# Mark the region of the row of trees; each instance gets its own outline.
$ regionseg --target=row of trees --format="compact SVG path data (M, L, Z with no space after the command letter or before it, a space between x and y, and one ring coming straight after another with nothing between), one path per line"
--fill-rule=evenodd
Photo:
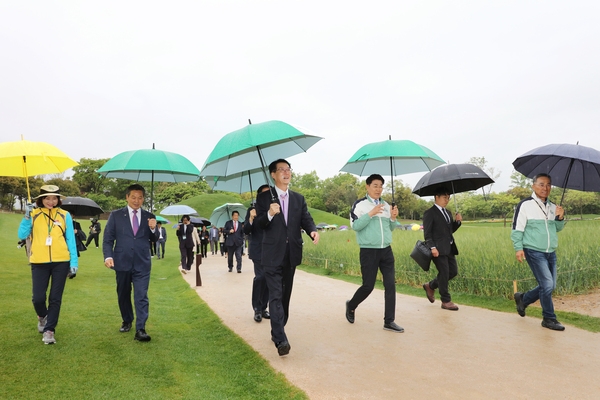
M96 172L109 159L94 159L82 158L74 169L73 177L52 176L44 182L40 177L28 178L33 198L39 193L39 187L44 184L54 184L60 187L63 194L67 196L84 196L96 201L106 212L126 205L124 195L125 189L133 181L105 178ZM294 174L291 185L292 189L304 195L308 206L347 218L352 205L356 199L365 195L366 191L364 180L348 173L341 173L323 180L318 177L316 170L305 174ZM510 218L515 207L519 201L531 195L531 180L515 171L511 176L511 188L505 192L496 193L491 191L492 185L485 187L481 191L457 194L448 207L454 211L457 207L465 218L473 220L487 218ZM194 196L212 191L208 184L202 180L197 182L175 183L154 182L154 199L155 211ZM431 199L425 200L413 194L412 189L399 180L394 180L394 199L391 198L391 183L387 182L383 197L388 202L395 202L398 206L401 218L419 220L425 210L431 206ZM563 204L570 215L596 214L600 213L600 198L598 193L583 192L572 190L566 190ZM11 211L16 203L23 204L27 198L25 180L21 178L0 177L0 206ZM474 157L467 162L477 165L485 171L495 180L500 176L500 172L488 167L484 157ZM559 203L563 193L562 189L554 188L550 197L553 202ZM241 198L248 201L251 197L251 193L244 193ZM150 182L141 182L149 190Z

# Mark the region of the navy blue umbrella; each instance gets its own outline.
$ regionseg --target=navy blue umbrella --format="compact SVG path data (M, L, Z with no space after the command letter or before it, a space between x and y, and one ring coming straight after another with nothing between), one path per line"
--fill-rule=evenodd
M566 189L594 192L600 192L600 151L584 146L569 144L550 144L532 150L518 157L513 163L515 170L530 178L540 173L545 173L550 175L553 185ZM561 204L564 197L563 193Z

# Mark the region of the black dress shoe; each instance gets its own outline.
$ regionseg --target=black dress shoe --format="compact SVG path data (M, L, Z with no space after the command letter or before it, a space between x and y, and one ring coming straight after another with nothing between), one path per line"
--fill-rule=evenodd
M123 333L128 332L131 330L132 325L131 321L130 323L123 322L121 327L120 327L119 331Z
M559 322L555 319L543 318L541 325L546 328L553 330L560 331L564 331L565 327Z
M255 322L261 323L260 322L262 321L262 315L260 311L255 311L254 318Z
M237 273L241 273L242 271L241 270L237 270Z
M232 272L232 268L230 268L229 267L228 272Z
M278 353L281 357L282 356L289 354L291 347L288 341L284 341L279 343L275 346L277 346Z
M262 318L266 319L270 319L270 315L269 311L265 310L263 310L262 313Z
M350 309L349 304L350 300L346 301L346 317L349 323L354 323L355 321L355 311Z
M151 337L146 333L145 329L139 329L141 330L137 330L135 335L134 339L139 341L146 342L151 340Z
M523 293L517 292L515 293L514 294L514 299L515 301L518 314L522 317L526 317L525 308L526 308L523 301Z

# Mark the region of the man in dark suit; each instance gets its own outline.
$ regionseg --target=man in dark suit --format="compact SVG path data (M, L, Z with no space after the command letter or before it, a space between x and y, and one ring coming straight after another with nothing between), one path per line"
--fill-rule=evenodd
M237 272L241 274L242 264L242 249L244 241L244 236L243 227L239 220L239 211L232 211L232 220L226 221L224 228L226 235L225 243L227 247L228 261L228 271L232 273L233 265L233 258L235 254Z
M136 329L135 340L144 341L150 341L150 337L145 330L145 325L148 318L149 301L147 295L151 271L150 240L156 238L156 220L154 215L141 209L145 196L145 189L139 184L129 185L126 192L127 207L111 212L105 230L103 240L103 250L106 268L115 269L119 307L122 317L122 325L119 332L128 332L131 328L134 317L131 300L131 292L133 285L136 320Z
M191 270L191 266L194 260L193 251L195 245L194 236L195 227L191 224L189 215L183 215L182 222L178 227L176 232L179 242L179 247L181 255L181 270L184 274Z
M427 244L431 249L434 263L438 271L438 275L431 281L422 285L425 291L428 299L432 304L435 300L435 289L439 289L443 309L456 311L459 308L452 302L448 287L448 282L457 275L458 270L455 256L458 255L458 250L452 234L461 226L462 217L458 212L456 215L456 220L453 220L451 213L445 210L450 198L450 194L447 188L441 187L436 190L435 197L435 204L425 212L423 217L424 237Z
M292 173L290 163L283 159L279 159L269 164L269 170L275 183L275 187L258 195L256 207L257 213L256 220L264 230L261 259L269 292L269 304L271 328L271 338L277 348L279 356L288 355L291 348L284 330L289 314L289 307L295 270L297 265L301 264L303 243L301 235L302 228L310 237L315 245L319 240L319 234L312 218L308 212L307 205L303 196L288 189Z
M164 258L165 252L165 246L167 238L167 232L165 228L163 227L161 222L157 222L158 234L158 239L156 243L156 250L157 258L159 259Z
M261 263L262 253L263 230L258 223L253 223L256 216L256 210L254 205L248 209L245 220L243 230L246 235L250 235L250 240L248 252L249 258L253 261L255 276L253 280L252 294L251 299L254 312L254 321L261 322L263 318L270 319L270 313L266 310L268 302L268 290L264 274L264 270ZM257 195L265 191L269 191L269 186L265 184L259 187L257 191Z

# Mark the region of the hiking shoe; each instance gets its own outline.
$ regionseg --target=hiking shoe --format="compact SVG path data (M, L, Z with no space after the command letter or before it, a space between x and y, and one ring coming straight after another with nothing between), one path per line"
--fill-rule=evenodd
M517 292L515 293L514 294L514 299L516 304L516 308L518 313L521 317L525 317L526 316L525 309L526 308L523 301L523 293Z
M56 342L53 331L45 331L44 333L43 331L43 336L42 340L44 343L45 344L52 344L56 343Z
M401 333L404 332L404 328L401 327L394 322L390 322L392 323L385 323L383 327L384 330L392 331L397 333Z
M555 319L543 318L541 325L546 328L553 330L560 331L564 331L565 327L559 322Z
M43 317L39 317L38 315L38 327L37 325L38 331L39 333L43 333L45 326L47 322L47 316Z

